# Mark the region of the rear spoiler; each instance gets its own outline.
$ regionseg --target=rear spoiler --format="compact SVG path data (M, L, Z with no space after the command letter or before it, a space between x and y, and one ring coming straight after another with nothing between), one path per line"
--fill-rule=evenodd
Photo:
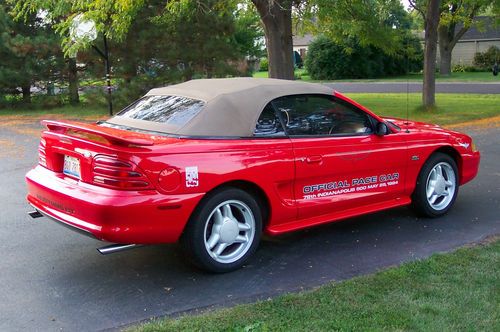
M151 140L137 136L141 135L134 133L112 128L100 127L94 124L88 124L76 122L63 121L43 120L41 123L50 131L61 134L68 134L69 131L88 133L102 137L112 144L119 145L151 146L155 143Z

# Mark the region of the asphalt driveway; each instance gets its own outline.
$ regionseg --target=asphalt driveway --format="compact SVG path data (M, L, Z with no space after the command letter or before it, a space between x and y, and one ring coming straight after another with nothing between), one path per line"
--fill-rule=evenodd
M455 206L446 217L438 219L418 219L408 208L400 208L266 240L246 267L233 273L222 275L207 274L186 265L176 245L151 246L108 256L100 256L95 249L102 243L72 232L44 218L33 220L25 214L30 210L25 201L24 173L36 163L39 125L21 120L2 120L0 127L0 272L0 331L90 331L112 328L156 316L172 314L214 306L221 306L267 298L282 293L310 288L334 280L341 280L404 262L426 257L436 252L448 251L463 245L481 240L488 236L500 233L500 130L496 128L466 129L475 139L482 153L480 174L476 180L461 188Z

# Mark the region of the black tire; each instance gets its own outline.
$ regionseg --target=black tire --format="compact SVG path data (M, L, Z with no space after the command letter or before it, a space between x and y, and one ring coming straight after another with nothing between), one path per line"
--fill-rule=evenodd
M419 215L432 218L441 216L447 213L454 203L458 193L459 182L457 165L454 159L447 154L436 152L430 156L423 166L418 176L416 186L412 196L412 207ZM434 169L440 166L442 179L432 180L440 172ZM433 181L440 185L429 186L429 181ZM431 198L428 198L428 188L431 194ZM453 183L453 187L446 184L447 183ZM440 187L436 190L432 190L433 187ZM429 202L433 200L434 198L434 202ZM433 174L430 173L434 170Z
M181 244L188 257L196 266L207 271L218 273L230 272L241 267L256 250L260 241L262 230L262 213L256 198L244 191L230 186L213 192L203 199L193 213L181 238ZM211 249L212 236L218 238ZM217 255L217 249L222 249L221 253ZM240 242L228 243L239 239ZM243 242L242 238L246 238L247 242ZM247 230L248 225L253 229Z

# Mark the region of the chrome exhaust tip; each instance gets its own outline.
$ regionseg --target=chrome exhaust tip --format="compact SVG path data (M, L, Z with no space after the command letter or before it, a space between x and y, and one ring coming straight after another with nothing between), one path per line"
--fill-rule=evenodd
M101 248L97 248L97 250L100 254L105 255L106 255L118 252L132 249L137 248L142 246L143 245L133 244L113 244Z
M38 210L34 210L29 212L28 211L28 215L33 218L38 218L43 217L43 213L42 215Z

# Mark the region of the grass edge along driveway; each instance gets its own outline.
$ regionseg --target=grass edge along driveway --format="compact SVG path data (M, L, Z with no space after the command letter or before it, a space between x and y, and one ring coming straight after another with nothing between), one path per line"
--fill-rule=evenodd
M411 262L370 275L358 277L338 283L332 283L307 292L284 295L271 300L219 310L196 316L185 316L178 319L168 319L158 320L131 328L130 331L284 331L361 331L368 330L473 331L500 331L500 241L497 237L474 247L465 247L451 253L433 255L427 259Z

